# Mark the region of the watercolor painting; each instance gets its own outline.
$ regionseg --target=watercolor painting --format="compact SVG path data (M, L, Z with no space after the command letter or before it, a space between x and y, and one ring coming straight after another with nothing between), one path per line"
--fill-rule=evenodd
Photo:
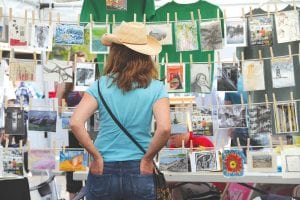
M188 172L188 151L185 149L164 149L159 152L159 169L162 171L181 172Z
M9 73L9 79L12 81L35 81L36 79L36 63L31 61L26 61L26 62L22 60L12 60L14 61L10 62Z
M90 29L90 52L94 54L108 54L109 50L109 48L101 43L100 39L105 33L109 33L109 26L103 25L97 25L93 24Z
M32 170L54 170L56 162L55 161L55 150L49 149L30 149L29 153L27 154L29 155L28 157L29 169Z
M274 88L292 87L295 86L295 81L294 68L293 61L291 58L287 57L281 57L279 58L275 58L271 60L272 79L273 87Z
M146 25L147 31L150 36L152 36L158 40L163 45L171 45L173 44L172 29L172 23L166 24L168 23L162 24L154 23L152 24L148 24Z
M264 67L263 62L252 60L245 60L242 64L242 69L243 83L244 91L250 91L265 90L264 70Z
M277 156L276 152L270 151L248 151L247 154L247 167L248 171L267 172L276 172L277 170Z
M176 47L176 51L190 51L197 50L199 49L198 45L197 28L196 22L178 22L176 23L175 24L175 31Z
M190 66L190 70L191 84L190 88L192 93L210 93L211 89L211 66L208 64L200 64L192 63Z
M66 111L64 113L63 111L61 115L62 129L70 129L69 122L71 117L73 113L74 112L70 112Z
M210 51L220 49L224 48L223 47L223 43L222 34L221 21L219 20L215 20L211 21L204 21L200 23L200 29L201 47L201 51Z
M75 24L57 24L56 27L55 40L55 44L60 45L82 45L84 42L84 26L79 25Z
M56 132L57 113L57 111L49 111L33 110L29 110L28 113L28 130L35 131L39 131Z
M88 154L83 150L67 150L67 149L63 151L60 151L59 168L60 171L85 171L88 166Z
M217 83L217 91L237 91L238 73L238 63L228 62L222 62L222 67L221 71L220 76L216 77L218 78Z
M249 28L250 32L249 39L249 44L252 45L264 45L268 46L273 44L273 33L272 35L273 29L273 20L272 16L268 17L268 16L254 16L249 19Z
M232 46L235 47L247 46L247 42L246 37L247 39L246 21L243 19L227 19L225 22L225 30L224 28L225 36L225 46L230 47Z
M229 149L231 150L225 149L222 155L222 161L223 171L223 175L227 177L238 176L243 176L244 174L244 165L245 157L242 150L234 149Z
M299 15L298 11L291 10L291 11L276 12L275 15L275 22L276 28L277 42L279 43L283 43L295 41L300 40L299 20Z
M166 67L166 80L165 78L167 90L169 92L185 92L185 64L183 63L168 63L168 65Z

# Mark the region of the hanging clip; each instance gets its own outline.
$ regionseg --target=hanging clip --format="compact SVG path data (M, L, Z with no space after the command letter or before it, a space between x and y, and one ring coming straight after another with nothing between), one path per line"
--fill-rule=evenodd
M167 13L167 24L171 23L170 22L170 15L171 14Z
M133 21L136 22L137 20L137 16L135 12L133 16Z
M261 50L258 50L260 63L264 62L263 61L262 52Z
M35 11L33 9L32 14L32 23L34 26L35 22Z
M201 13L200 9L197 9L198 15L198 19L201 24L202 19L201 14Z
M92 30L93 26L93 17L91 13L90 14L90 27Z
M49 14L49 26L51 26L52 22L52 13L50 9Z
M109 20L109 14L106 14L106 21L105 19L106 26L108 26Z
M265 95L265 100L266 108L269 109L269 107L268 96L266 92Z
M25 10L24 19L25 26L27 23L28 18L27 15L27 10Z
M292 62L292 51L290 43L288 46L289 56L289 58Z
M178 21L178 19L177 12L174 13L175 17L175 23L179 22Z
M193 55L191 53L189 56L190 65L194 64L193 63Z
M247 138L247 152L251 151L250 150L250 138Z
M168 53L166 52L165 54L166 66L168 66Z
M183 63L182 62L182 52L180 52L180 57L179 55L180 61L180 65L181 67Z
M13 21L12 20L12 14L13 16L12 12L13 12L11 7L10 9L9 7L9 22Z
M57 16L57 23L60 24L60 13L58 11Z
M143 16L143 23L146 24L146 21L147 17L146 19L146 13L144 13Z
M194 15L193 11L190 12L192 24L194 24L195 20L194 19Z

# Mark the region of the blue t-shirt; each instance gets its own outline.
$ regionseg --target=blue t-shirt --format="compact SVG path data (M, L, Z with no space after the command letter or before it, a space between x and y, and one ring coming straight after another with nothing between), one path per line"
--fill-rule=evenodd
M111 84L113 79L106 76L100 77L100 90L106 102L113 113L120 122L138 142L142 145L145 150L147 150L152 138L151 133L151 122L153 114L152 109L155 102L160 99L168 97L165 87L161 81L156 80L152 80L147 88L140 88L124 93L115 84ZM144 154L137 147L113 121L100 100L98 93L98 81L96 81L85 91L89 94L96 98L99 106L100 120L100 129L98 134L94 143L96 147L102 155L105 162L115 161L138 160L142 158Z

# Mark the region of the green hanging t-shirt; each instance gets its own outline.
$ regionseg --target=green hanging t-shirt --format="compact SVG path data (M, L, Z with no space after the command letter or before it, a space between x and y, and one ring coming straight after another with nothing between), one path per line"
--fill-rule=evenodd
M177 14L177 20L178 22L182 21L191 20L191 13L193 11L194 19L198 21L198 9L200 9L201 16L201 20L205 21L210 19L213 20L218 17L218 12L220 13L220 17L222 17L222 13L218 6L205 1L199 1L194 3L188 4L180 4L173 1L166 4L155 11L155 15L149 18L149 21L154 22L167 22L167 13L169 13L169 18L170 22L175 21L175 11ZM208 62L208 54L212 55L211 56L211 61L213 64L214 58L214 51L201 51L200 35L199 30L199 23L197 23L198 33L198 45L199 49L191 51L182 51L182 62L186 64L186 74L190 73L189 67L190 57L191 53L194 62ZM163 45L163 48L160 54L160 58L164 57L167 52L168 55L168 62L180 62L180 52L176 52L176 46L174 38L175 38L175 30L173 26L173 45ZM190 91L190 76L186 76L186 92ZM165 74L163 67L160 74ZM212 64L211 76L212 78L213 70L213 66ZM222 28L223 26L223 19L222 22Z

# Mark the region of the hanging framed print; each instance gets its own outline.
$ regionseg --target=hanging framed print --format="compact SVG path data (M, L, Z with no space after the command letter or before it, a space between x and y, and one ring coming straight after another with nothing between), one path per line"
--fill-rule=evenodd
M9 135L24 135L26 130L25 131L25 126L24 111L22 107L22 109L19 107L7 107L5 110L5 133Z
M100 39L105 33L109 33L109 29L110 30L108 25L98 25L94 24L90 26L90 52L94 54L108 54L109 50L109 47L105 46L101 43Z
M275 22L276 28L277 42L279 43L283 43L295 41L300 40L299 20L299 12L295 10L290 10L292 11L288 11L276 12L275 15Z
M52 111L34 110L29 110L28 113L28 130L35 131L41 131L52 132L56 132L57 113L57 111Z
M52 46L53 34L53 30L52 32L53 27L47 24L34 24L32 28L31 39L31 41L30 46L36 50L45 51L52 51Z
M272 59L271 60L272 78L273 88L280 88L287 87L291 87L295 86L295 82L294 67L292 58L288 57L284 57L276 58L276 57Z
M30 149L30 151L28 153L28 161L29 169L32 170L54 170L56 165L55 156L55 150L49 149Z
M191 84L190 88L192 93L209 93L211 90L211 67L209 64L205 64L193 63L190 66L190 70Z
M85 91L95 80L96 72L96 68L94 63L78 63L80 62L76 63L75 73L74 82L74 90L77 91Z
M153 23L151 24L147 24L146 26L148 34L149 35L154 37L163 45L171 45L173 44L172 29L172 23Z
M166 71L166 79L165 79L168 93L169 92L185 92L185 63L167 63L165 73Z
M211 21L202 21L200 24L201 51L210 51L220 49L224 48L223 47L223 41L222 34L221 21L219 20L215 20Z
M182 133L187 133L188 131L188 123L187 118L188 112L180 111L172 111L170 112L171 124L171 133L175 134Z
M191 119L192 123L192 128L194 135L198 135L213 136L213 125L212 114L212 110L211 108L203 107L197 107L197 109L193 110Z
M175 35L176 47L176 51L190 51L197 50L199 49L198 44L197 29L197 25L195 21L194 22L190 21L191 22L176 22L175 25Z
M12 81L35 81L36 79L36 63L32 61L28 61L18 60L14 59L14 60L10 62L9 73L9 79Z
M236 47L247 46L247 37L246 20L242 19L226 19L225 22L225 27L224 31L225 35L225 46L230 47Z
M3 176L9 176L10 174L15 175L22 176L23 174L23 167L24 163L23 158L23 151L19 148L8 148L3 150L3 156L1 160L1 161L3 164L3 169L4 171Z
M88 166L88 154L83 150L71 150L65 149L67 150L60 151L59 160L59 170L62 171L85 171Z
M28 25L24 23L25 22L19 19L12 19L9 23L9 44L10 46L14 46L25 47L29 45L29 39L30 41L29 34Z

